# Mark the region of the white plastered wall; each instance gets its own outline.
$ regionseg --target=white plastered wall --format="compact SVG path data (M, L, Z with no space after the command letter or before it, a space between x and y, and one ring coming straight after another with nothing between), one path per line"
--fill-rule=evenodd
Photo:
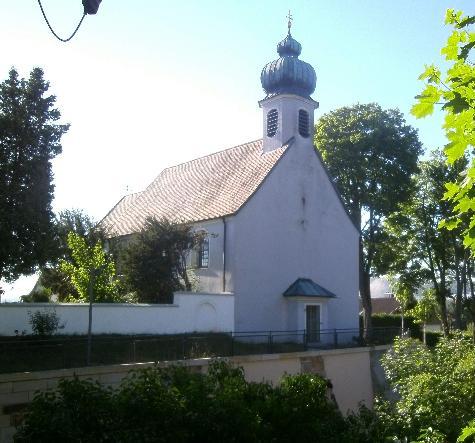
M297 136L295 142L291 145L251 199L246 203L230 222L233 234L234 260L235 325L237 330L294 329L296 325L289 323L288 302L281 294L298 278L309 278L337 295L336 299L328 300L326 318L327 328L358 328L358 232L348 217L341 202L330 181L311 142Z
M110 304L102 303L93 305L93 314L92 333L97 334L170 334L196 332L229 332L234 330L234 298L232 294L215 294L184 292L177 292L174 296L174 304ZM57 332L64 334L86 334L88 326L88 304L83 304L13 303L11 304L0 304L0 335L10 336L15 335L15 330L31 333L31 327L28 314L36 311L47 312L55 311L64 327Z

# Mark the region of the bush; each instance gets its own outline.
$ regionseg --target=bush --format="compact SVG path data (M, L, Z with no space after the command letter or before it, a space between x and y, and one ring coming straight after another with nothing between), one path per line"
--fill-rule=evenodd
M243 442L334 442L349 441L345 421L335 405L327 396L327 382L319 376L309 374L285 377L280 386L274 387L266 383L250 383L245 380L242 369L232 367L224 362L215 362L210 365L208 374L194 373L183 367L160 368L156 367L131 372L115 392L91 381L62 380L56 392L38 393L29 407L24 422L15 436L15 442L49 442L53 441L84 442Z
M47 303L51 301L52 292L51 289L47 288L43 288L43 289L31 293L27 295L24 295L20 297L21 302L28 303Z
M374 314L372 317L373 327L394 327L401 328L401 314ZM421 328L420 324L416 323L414 317L409 316L405 316L404 319L405 328L409 329L411 337L416 338L421 338L422 336Z
M441 337L435 348L430 349L419 341L410 339L397 339L392 349L386 353L381 361L390 385L400 396L393 409L401 428L402 433L399 437L405 436L414 439L419 438L422 432L429 432L443 434L448 442L454 442L462 429L475 415L475 346L469 337L464 337L462 333L456 333L451 337Z
M426 331L426 345L430 347L434 347L438 344L439 340L443 337L443 332Z
M44 310L42 311L38 310L33 313L28 312L29 322L31 326L34 335L43 336L50 336L56 333L58 329L62 329L65 325L60 325L60 319L55 310Z

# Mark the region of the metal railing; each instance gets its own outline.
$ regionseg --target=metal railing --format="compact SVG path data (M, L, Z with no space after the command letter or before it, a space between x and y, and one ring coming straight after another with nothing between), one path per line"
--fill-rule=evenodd
M315 349L329 349L365 346L363 330L358 329L324 329L316 331L297 330L291 331L241 331L225 333L189 334L154 336L143 335L137 336L93 336L92 346L91 365L100 365L158 361L170 361L209 357L223 357L255 354L297 352ZM47 338L28 337L3 337L0 341L0 373L83 367L87 365L87 336L55 336ZM384 328L373 328L373 338L370 344L389 344L402 332L400 328Z

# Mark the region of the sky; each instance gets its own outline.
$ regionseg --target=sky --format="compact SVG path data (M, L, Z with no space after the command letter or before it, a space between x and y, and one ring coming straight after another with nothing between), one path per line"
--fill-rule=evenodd
M417 78L427 63L444 66L440 51L450 31L444 24L445 10L450 7L473 14L473 2L466 0L296 0L222 1L103 0L96 15L86 17L76 36L68 43L59 42L49 31L36 0L0 0L0 81L7 78L9 69L14 66L24 78L36 66L43 68L63 120L72 126L62 140L63 152L53 162L55 190L54 211L75 208L84 210L98 222L124 194L142 190L166 167L259 138L262 134L262 115L257 102L265 97L260 82L260 71L266 63L277 58L276 45L286 34L288 9L293 15L292 35L304 46L300 58L313 66L317 74L317 88L312 97L320 103L316 118L339 107L362 103L377 102L384 108L397 108L405 115L407 122L419 130L420 139L427 151L444 144L441 113L424 120L415 119L408 113L423 85ZM49 21L58 34L65 37L71 34L82 15L82 0L41 0ZM30 290L34 281L32 277L7 287L3 301L13 300Z

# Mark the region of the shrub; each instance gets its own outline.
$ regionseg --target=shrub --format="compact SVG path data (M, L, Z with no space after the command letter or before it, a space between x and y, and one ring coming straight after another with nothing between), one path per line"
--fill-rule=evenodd
M100 385L96 382L80 380L76 378L72 380L60 380L57 391L37 394L34 398L33 402L29 405L25 423L13 438L16 443L26 443L35 442L39 443L60 442L100 442L113 441L115 422L114 412L111 407L113 395L111 390Z
M115 392L91 381L62 380L56 392L38 393L29 407L24 422L15 436L15 442L34 441L39 443L55 441L88 442L260 442L333 442L348 441L345 421L335 405L327 396L327 382L319 376L309 374L285 377L278 388L266 383L250 383L245 380L243 370L222 362L215 362L210 365L208 374L194 373L183 367L160 368L156 367L132 371Z
M394 404L394 412L398 418L404 436L414 439L419 438L422 432L442 433L449 442L455 441L460 431L475 415L475 347L469 338L459 332L450 337L441 337L435 348L430 349L418 340L404 339L397 339L392 349L383 357L382 364L391 387L399 393L400 399Z
M38 310L33 313L28 312L29 322L31 326L34 335L43 336L50 336L56 333L58 329L64 328L64 325L60 325L60 318L57 314L55 310L44 310L42 311Z
M374 314L372 317L373 327L390 327L401 328L401 314ZM404 319L405 328L409 329L411 337L416 338L422 337L421 326L415 321L414 317L409 316L405 316Z
M51 301L52 291L48 288L44 288L42 289L20 297L20 300L25 303L47 303Z

